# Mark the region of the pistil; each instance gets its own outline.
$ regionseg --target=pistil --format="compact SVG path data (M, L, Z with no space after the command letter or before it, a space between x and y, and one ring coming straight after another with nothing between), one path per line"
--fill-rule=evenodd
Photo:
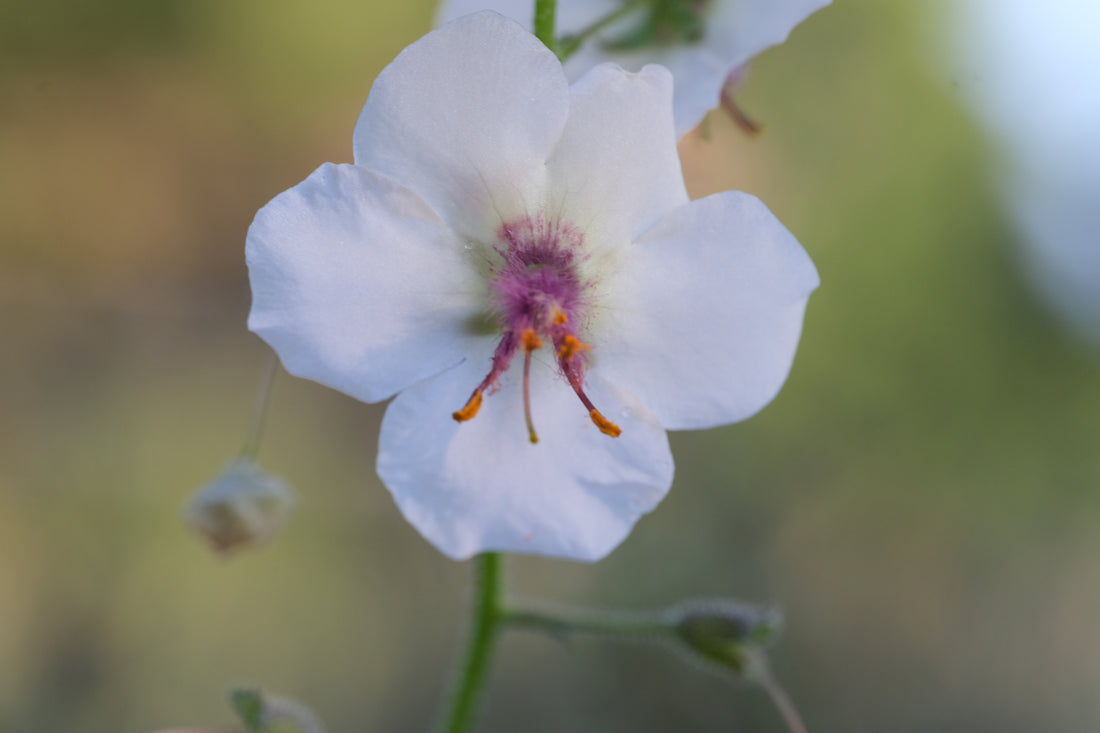
M530 397L530 369L533 352L542 346L542 341L533 329L527 328L523 334L523 342L525 350L525 354L522 389L523 393L524 414L530 442L535 445L538 441L538 437L533 424Z

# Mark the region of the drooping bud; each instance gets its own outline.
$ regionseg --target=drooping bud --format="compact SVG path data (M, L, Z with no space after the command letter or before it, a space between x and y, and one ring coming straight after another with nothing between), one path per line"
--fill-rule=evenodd
M759 648L776 634L781 625L781 617L777 609L768 607L761 608L730 600L701 600L685 602L673 608L670 614L676 638L692 656L740 675L749 674L752 658L750 649Z
M783 719L790 733L807 733L807 728L791 698L771 673L764 646L773 639L780 629L782 621L779 611L773 607L755 607L732 600L688 601L672 609L670 614L676 639L682 652L720 672L731 673L738 679L750 682L766 693Z
M184 519L188 526L204 537L215 551L222 554L229 554L266 541L284 524L295 504L295 496L289 484L281 478L263 471L255 461L247 458L236 458L210 483L198 490L185 509Z

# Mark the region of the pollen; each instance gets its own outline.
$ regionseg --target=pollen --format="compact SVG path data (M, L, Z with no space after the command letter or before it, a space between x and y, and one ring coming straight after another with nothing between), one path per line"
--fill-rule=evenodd
M621 428L607 419L597 409L592 409L589 414L593 422L601 432L611 437L619 437L622 432Z
M483 396L482 391L479 389L473 393L464 407L458 411L454 412L452 416L456 422L464 422L469 420L476 416L482 404Z
M581 341L575 336L571 334L567 334L562 338L558 353L559 358L565 360L569 360L582 350L586 351L591 349L591 346Z
M555 325L563 325L569 320L564 312L565 311L558 310L555 315L553 321Z
M524 347L527 352L531 352L540 348L543 343L540 337L535 332L533 329L529 328L522 333L522 340Z

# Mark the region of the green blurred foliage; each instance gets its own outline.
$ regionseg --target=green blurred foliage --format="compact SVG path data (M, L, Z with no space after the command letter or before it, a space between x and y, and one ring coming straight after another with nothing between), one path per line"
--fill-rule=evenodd
M372 471L380 412L305 381L281 379L261 462L294 482L303 500L284 536L260 551L220 562L182 528L180 509L192 490L210 479L241 444L265 351L244 329L249 297L241 248L254 210L325 160L349 160L351 131L374 74L430 24L431 4L275 1L9 3L0 7L0 506L0 731L141 731L231 721L224 690L244 683L279 690L309 703L335 730L425 730L440 697L464 616L467 568L439 556L404 523ZM1100 645L1093 624L1100 612L1100 353L1062 333L1025 291L1008 229L990 201L987 146L929 67L924 3L850 0L820 12L755 64L738 101L766 130L749 140L719 113L681 146L690 189L697 196L734 186L761 196L802 241L822 271L795 368L783 393L760 416L732 428L673 436L679 474L670 496L608 560L593 566L518 557L510 573L517 593L577 605L643 608L691 596L731 596L780 604L788 620L775 665L815 731L1082 731L1100 722ZM502 646L485 711L484 731L780 731L765 697L688 666L658 648L620 648L513 635Z

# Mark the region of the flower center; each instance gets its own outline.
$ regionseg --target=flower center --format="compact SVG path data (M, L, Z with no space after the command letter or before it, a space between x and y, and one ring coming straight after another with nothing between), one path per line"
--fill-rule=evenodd
M452 414L458 423L472 419L480 409L484 396L497 389L500 376L507 370L516 354L522 350L524 357L522 386L525 419L530 441L537 444L530 399L530 371L532 355L548 342L552 346L557 366L588 412L593 423L606 435L618 437L622 430L598 411L583 389L583 378L591 346L581 340L577 332L590 284L580 274L579 262L584 258L582 234L568 223L526 216L504 223L498 233L498 244L493 248L500 257L489 279L492 307L502 334L493 356L489 373L474 390L464 407Z

